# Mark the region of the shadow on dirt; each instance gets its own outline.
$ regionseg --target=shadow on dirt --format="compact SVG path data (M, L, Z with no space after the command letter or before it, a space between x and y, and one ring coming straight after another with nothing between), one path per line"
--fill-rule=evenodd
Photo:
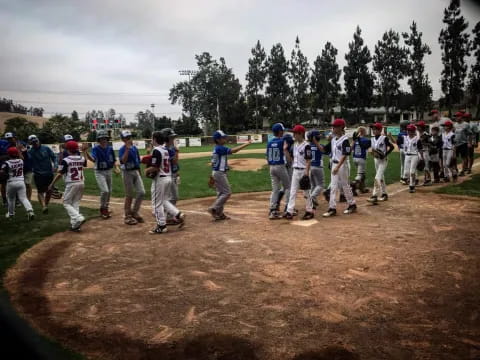
M355 354L350 351L338 346L334 346L330 347L327 347L321 350L317 351L311 351L300 354L295 356L292 360L358 360L361 358L356 354Z

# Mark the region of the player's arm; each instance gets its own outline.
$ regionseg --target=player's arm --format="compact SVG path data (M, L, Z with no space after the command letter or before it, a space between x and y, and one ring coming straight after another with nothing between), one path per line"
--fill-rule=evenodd
M351 147L349 142L347 138L342 144L342 156L339 161L338 163L332 171L333 174L336 175L341 167L349 156L351 152Z
M388 156L394 149L394 145L390 142L388 136L385 140L386 142L387 152L385 156Z
M88 146L85 142L83 145L82 143L82 151L86 159L87 159L90 161L95 163L96 162L95 149L94 147L91 154L88 150Z
M312 156L312 152L309 144L305 148L305 156L306 164L305 175L307 175L307 177L310 173L311 164Z
M53 164L53 166L55 170L58 169L59 165L58 160L54 153L53 152L50 148L48 148L49 154L50 159Z
M52 190L56 182L68 171L68 166L67 164L63 159L61 163L58 167L57 173L49 186L48 189L50 191Z
M396 143L396 141L393 136L389 131L387 134L388 135L386 135L389 140L389 141L392 145Z
M419 154L421 160L424 160L423 149L423 145L422 141L418 141L417 143L417 147Z
M288 143L285 141L284 140L283 147L283 151L286 157L288 163L294 162L293 161L293 159L288 149Z
M231 153L236 153L240 151L250 145L252 142L250 139L247 143L240 145L231 149Z
M114 166L113 170L116 175L120 174L120 169L119 162L117 160L115 153L115 152L112 147L111 150L113 156Z
M123 164L125 164L128 160L128 158L131 146L132 146L131 140L130 140L126 142L124 148L124 152L120 158L120 162Z
M320 144L316 138L314 137L313 136L312 140L317 147L321 152L325 152L325 148L324 145Z

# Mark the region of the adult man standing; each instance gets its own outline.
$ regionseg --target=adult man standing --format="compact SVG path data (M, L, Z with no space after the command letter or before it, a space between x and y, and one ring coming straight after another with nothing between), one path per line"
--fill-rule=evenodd
M56 171L58 165L57 158L52 150L48 147L40 144L39 138L35 135L30 135L28 139L31 145L31 148L28 153L31 159L34 177L34 181L37 189L39 203L42 207L42 212L47 215L48 211L48 206L51 196L51 192L48 188L54 177L54 171Z
M471 133L469 124L464 121L464 112L459 111L455 115L457 122L455 126L455 137L456 155L462 157L462 169L457 176L465 176L465 172L468 168L468 155L469 141Z
M463 116L467 124L469 124L470 128L470 133L467 152L467 166L466 170L467 174L471 174L471 169L473 165L474 159L474 154L475 150L478 146L479 138L479 132L477 124L471 123L472 115L469 113L465 113Z

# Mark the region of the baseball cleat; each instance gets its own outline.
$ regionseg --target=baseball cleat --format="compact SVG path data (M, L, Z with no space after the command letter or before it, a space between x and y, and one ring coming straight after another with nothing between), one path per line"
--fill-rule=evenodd
M302 220L306 220L313 219L314 217L314 213L312 212L305 212L305 213L302 218Z
M370 197L367 201L373 204L374 205L378 204L378 200L377 196L374 196Z
M459 175L454 175L453 174L452 179L453 182L457 182L458 176Z
M48 207L43 207L42 212L44 214L48 214Z
M460 177L464 177L465 175L465 171L463 170L457 175Z
M136 214L131 216L138 222L136 223L143 223L145 222L143 218L140 215Z
M450 182L450 178L449 177L445 177L443 180L443 182L447 183Z
M402 178L400 181L401 184L404 185L408 185L407 180Z
M34 213L33 211L29 211L28 213L27 211L27 217L28 221L30 221L34 220Z
M425 181L422 185L423 186L431 186L432 184L431 180L429 180Z
M324 217L328 217L335 216L336 214L336 209L329 208L327 212L322 215Z
M216 210L213 208L208 208L207 212L208 211L210 213L214 220L215 220L217 216L216 215Z
M124 222L125 224L130 225L136 225L138 223L136 219L135 219L130 215L129 215L125 217Z
M157 225L155 228L149 231L149 234L160 234L168 232L167 226L165 225Z
M228 216L224 214L223 214L216 216L214 220L217 221L229 220L232 219Z
M181 212L180 212L176 215L175 220L179 226L179 228L182 228L184 226L185 222L185 214Z
M382 201L387 201L388 199L388 194L382 194L382 195L379 200Z
M281 217L280 213L278 211L274 210L272 210L269 215L269 219L271 220L280 219Z
M293 215L291 213L287 212L283 215L283 219L284 218L288 220L292 220L293 219Z
M409 192L411 193L415 193L416 191L414 186L410 186Z
M110 212L105 208L101 208L100 210L100 214L102 218L103 219L107 219L111 217Z
M355 212L356 212L357 208L357 205L356 204L352 204L350 205L349 205L347 209L342 213L347 214L351 214Z
M466 172L467 174L471 174L472 173L471 169L467 169Z
M315 210L319 205L319 204L316 198L312 198L311 200L314 208Z
M13 220L14 215L12 215L8 213L6 213L5 216L6 219Z

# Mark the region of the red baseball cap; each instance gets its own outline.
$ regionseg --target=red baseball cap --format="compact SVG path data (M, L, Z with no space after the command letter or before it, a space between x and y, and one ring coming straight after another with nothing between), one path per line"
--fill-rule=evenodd
M293 133L304 133L306 132L305 127L299 124L298 124L294 126L292 130Z
M382 130L383 129L383 125L382 124L377 122L378 123L375 123L371 125L370 126L370 127L378 130Z
M449 120L448 120L444 122L444 126L447 127L453 127L453 122Z
M334 120L331 125L333 126L331 127L340 127L344 128L346 127L346 123L344 119L340 118L338 118Z
M464 111L458 111L455 113L455 117L463 117L464 113Z
M439 113L438 110L434 109L433 110L432 109L430 113L432 114L436 114Z
M75 141L68 141L65 145L66 149L69 151L73 152L78 151L79 147L78 143Z
M472 117L471 113L466 112L466 113L463 114L463 117L469 119L473 118Z
M408 130L406 131L416 131L416 126L412 124L408 124L410 125L407 125L406 129Z
M425 128L426 127L426 123L424 121L421 121L417 122L416 126L419 127Z
M14 156L19 156L19 152L17 148L13 146L7 149L7 153L8 155L13 157Z

